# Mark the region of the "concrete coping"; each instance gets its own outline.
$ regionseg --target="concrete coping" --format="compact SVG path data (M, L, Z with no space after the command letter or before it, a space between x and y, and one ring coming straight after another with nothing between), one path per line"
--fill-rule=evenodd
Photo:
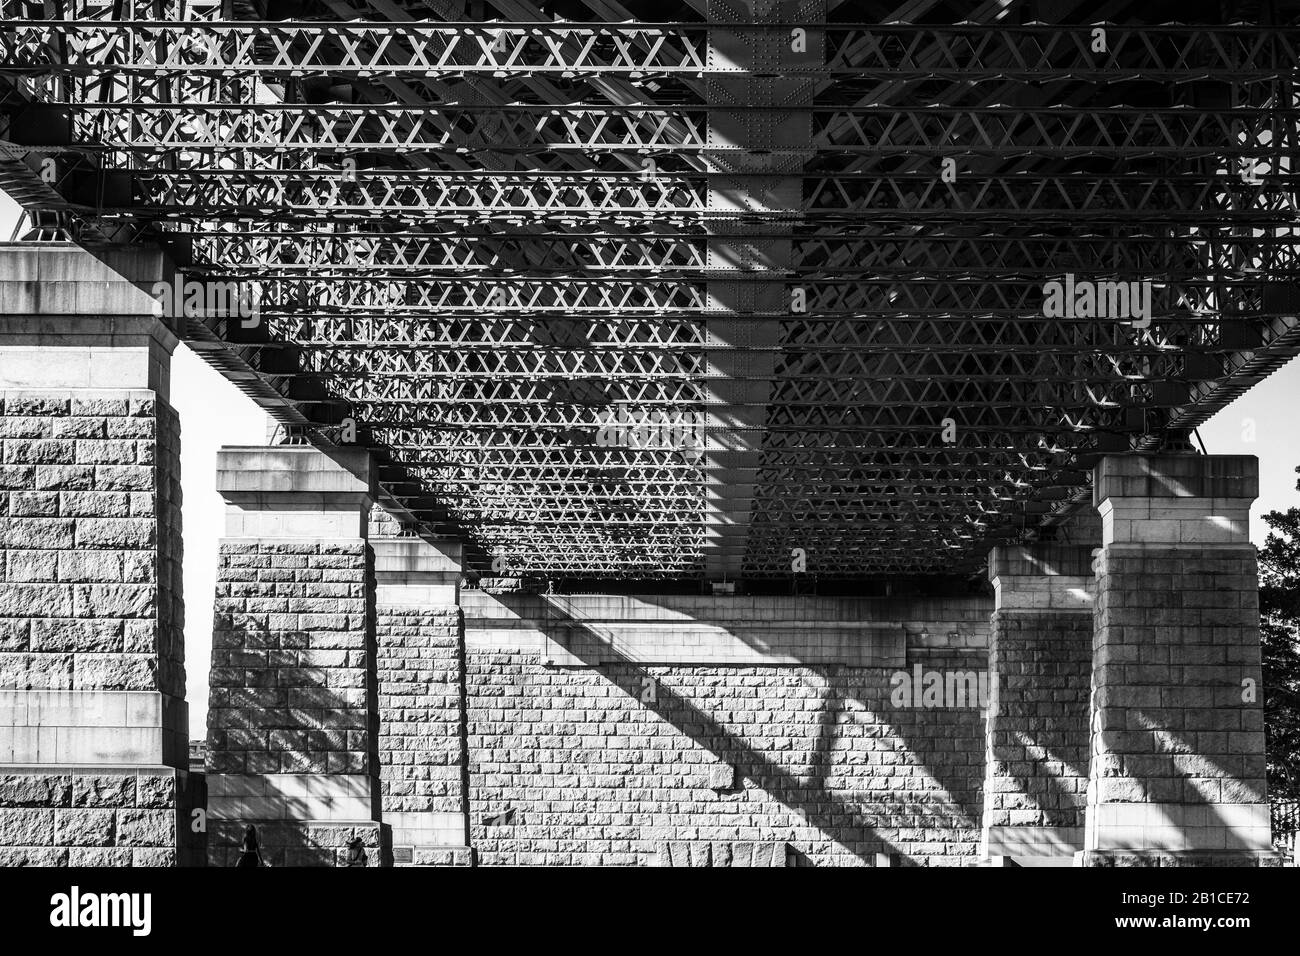
M1096 508L1109 498L1192 498L1254 500L1259 494L1258 459L1254 456L1226 455L1104 456L1094 469L1093 503Z
M1092 577L1093 546L1050 543L1039 543L1030 545L999 546L991 550L988 561L988 577L991 582L1001 577Z
M0 242L0 314L6 315L6 331L30 331L15 322L20 317L41 316L43 321L77 319L80 325L62 334L93 334L87 320L101 324L127 317L158 318L170 333L181 333L176 319L162 316L163 309L152 293L157 283L175 284L178 274L172 261L157 247L120 245L88 250L72 242Z
M375 557L375 571L377 580L418 580L422 577L433 575L460 574L462 546L458 540L450 539L433 541L412 537L372 537L370 541Z
M289 495L302 494L357 497L373 499L376 488L376 472L373 460L366 449L357 447L337 447L326 450L309 445L286 445L282 446L226 446L218 451L216 488L225 500L232 503L268 495Z

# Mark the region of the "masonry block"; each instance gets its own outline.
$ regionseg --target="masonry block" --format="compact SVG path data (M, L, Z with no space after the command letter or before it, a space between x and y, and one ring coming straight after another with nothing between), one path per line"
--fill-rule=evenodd
M192 788L188 773L181 573L179 421L168 400L170 354L177 341L171 320L161 317L144 288L171 275L163 256L139 249L93 255L69 244L0 244L0 459L0 733L0 852L5 862L34 864L171 865L194 860L188 823ZM169 781L166 786L140 786L144 779Z
M976 693L959 706L899 700L898 679L910 680L913 670L976 678L986 671L990 603L984 598L942 600L725 597L666 595L527 595L463 591L471 843L479 865L774 865L766 846L781 845L777 865L871 865L879 853L893 854L906 866L960 866L973 862L979 849L984 767L984 718ZM591 634L603 651L562 666L546 663L547 636L560 625ZM845 629L860 635L898 634L868 652L834 636ZM742 639L752 643L741 665L732 650Z
M257 825L263 845L289 866L336 862L352 835L379 840L376 657L373 605L373 554L364 536L374 488L372 463L356 449L318 450L309 446L222 449L218 457L218 489L227 503L227 536L219 543L207 740L208 799L211 818L222 825L209 834L209 863L222 866L238 855L244 825Z
M1273 858L1265 780L1256 556L1247 536L1246 514L1257 491L1256 461L1249 457L1204 457L1190 455L1102 460L1095 475L1096 499L1103 522L1103 547L1097 559L1097 601L1092 655L1091 758L1083 865L1259 865Z
M1007 858L1019 865L1068 865L1082 846L1088 770L1088 701L1092 656L1093 607L1092 554L1086 547L1041 544L994 549L989 558L989 576L996 592L988 652L991 688L987 727L987 751L981 855L983 859Z
M414 537L380 537L374 539L377 622L376 627L381 799L384 822L391 828L394 848L407 848L398 864L428 865L459 846L449 861L467 856L464 643L461 612L457 600L460 565L458 543L424 541Z

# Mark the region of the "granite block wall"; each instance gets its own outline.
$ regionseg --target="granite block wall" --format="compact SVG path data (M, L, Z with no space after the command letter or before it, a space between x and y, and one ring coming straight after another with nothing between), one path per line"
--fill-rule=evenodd
M988 729L989 765L985 788L985 827L1044 827L1077 830L1081 839L1088 780L1088 703L1091 673L1093 615L1064 611L998 611L993 614L988 668L994 677Z
M589 668L545 667L534 651L468 647L471 842L481 864L645 865L691 861L699 865L772 864L772 845L785 844L779 864L873 865L876 853L895 853L903 865L960 865L972 861L979 843L984 727L979 708L895 707L889 668L817 667L661 666L605 663ZM910 658L928 670L982 671L987 663L983 652L918 653Z
M272 865L337 865L352 837L361 836L374 866L382 860L381 829L373 820L374 776L377 768L373 614L372 556L364 540L225 540L219 546L206 763L212 819L208 836L208 865L234 865L246 824L256 825L265 860Z
M299 773L370 774L375 765L374 713L370 700L372 640L368 619L369 552L364 542L222 541L219 552L208 725L208 770L215 773L256 774Z
M0 688L155 690L182 699L184 694L178 419L174 410L150 391L28 392L0 391L0 570Z
M1265 779L1256 552L1248 537L1250 504L1258 495L1258 461L1251 456L1162 455L1103 458L1094 469L1094 502L1102 519L1103 545L1096 562L1096 601L1090 725L1090 775L1082 865L1274 865Z
M1175 863L1191 855L1210 865L1240 862L1270 846L1260 694L1260 654L1256 556L1252 547L1206 547L1106 549L1099 560L1092 727L1093 792L1089 823L1100 830L1087 861L1093 865Z
M57 772L0 772L0 815L6 840L0 847L0 866L160 866L193 865L200 862L190 813L197 803L196 795L186 791L194 783L190 774L165 768L153 770L90 768Z
M179 424L176 412L151 389L6 390L0 390L0 726L0 865L172 865L191 861L190 816L196 800L185 767L186 735L179 479Z
M463 638L460 607L452 605L437 607L378 607L376 628L381 802L384 815L464 812L462 677Z

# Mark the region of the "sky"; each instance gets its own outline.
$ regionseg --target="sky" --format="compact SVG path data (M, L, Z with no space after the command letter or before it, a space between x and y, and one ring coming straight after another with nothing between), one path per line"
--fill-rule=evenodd
M205 735L212 613L218 540L224 531L224 507L215 489L216 450L225 445L257 445L266 442L266 414L182 343L173 356L171 401L180 416L183 501L184 591L186 610L186 656L191 738L200 738ZM1198 430L1209 454L1252 454L1260 459L1260 496L1251 511L1251 540L1262 545L1266 531L1261 515L1300 504L1295 468L1300 465L1300 358L1288 364L1220 412ZM19 212L17 205L0 191L0 238L9 239Z
M218 539L224 535L224 503L215 490L217 449L226 445L265 445L267 415L206 362L182 343L173 355L171 401L181 420L181 437L183 568L187 686L191 738L199 739L205 736Z

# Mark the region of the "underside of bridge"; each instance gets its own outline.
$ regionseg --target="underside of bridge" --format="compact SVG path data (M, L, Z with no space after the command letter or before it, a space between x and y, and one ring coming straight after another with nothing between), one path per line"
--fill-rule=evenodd
M180 333L301 437L338 444L346 422L379 457L381 495L412 529L464 539L470 572L573 582L746 580L749 587L977 572L994 542L1051 539L1088 494L1089 471L1102 454L1185 446L1193 428L1300 348L1294 264L1295 43L1286 3L867 2L418 2L414 0L188 3L7 1L1 52L3 187L43 214L42 224L83 244L157 243L192 280L238 283L260 318L189 314ZM1066 279L1146 284L1147 311L1088 306L1045 316L1045 284Z
M0 725L0 863L167 864L201 859L185 825L202 798L186 769L177 419L169 403L169 354L183 339L279 422L268 447L222 449L216 482L227 509L217 573L206 769L207 860L234 862L251 821L276 864L334 862L352 840L394 863L955 864L1273 864L1265 782L1256 564L1246 527L1259 482L1254 458L1198 454L1195 428L1300 351L1296 154L1300 0L0 0L0 186L28 210L25 241L0 246Z

